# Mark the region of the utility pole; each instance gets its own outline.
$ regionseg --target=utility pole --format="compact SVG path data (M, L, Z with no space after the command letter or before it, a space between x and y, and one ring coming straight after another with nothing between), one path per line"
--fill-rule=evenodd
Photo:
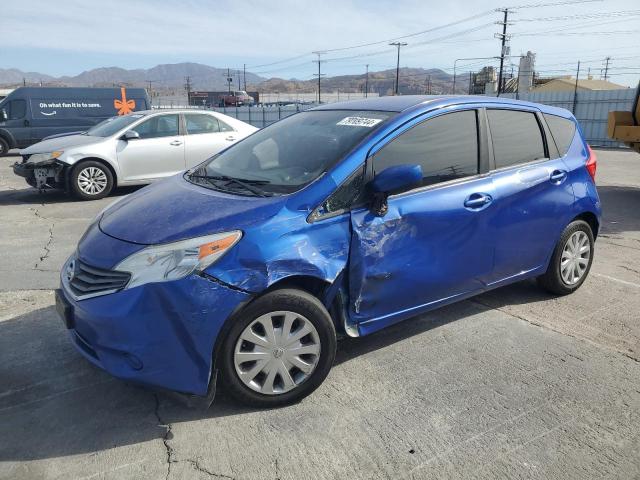
M231 76L229 67L228 69L227 67L226 80L228 87L228 92L230 95L231 91L231 84L233 83L233 79Z
M426 94L431 95L431 74L428 74L426 79L427 83Z
M504 16L503 22L497 22L497 24L501 24L503 26L501 34L496 34L496 38L499 38L501 41L501 47L500 62L498 82L497 91L497 96L499 96L502 90L503 69L504 65L504 59L506 55L506 47L507 35L508 15L509 11L508 7L503 9L498 9L499 12L503 12Z
M366 68L365 87L365 98L369 97L368 96L368 84L369 68L369 64L366 64Z
M576 78L574 89L574 95L573 100L572 113L575 114L576 107L577 101L577 95L579 78L580 68L580 61L578 61L577 69Z
M323 62L321 59L321 55L327 52L320 51L311 52L318 56L318 59L313 61L318 64L318 73L313 75L318 77L318 104L322 103L321 102L321 77L325 75L321 73L321 65Z
M240 72L239 70L236 72L238 84L238 90L241 90L241 81Z
M611 57L607 56L605 59L606 65L605 63L604 74L604 81L607 81L608 77L608 75L609 63L611 59Z
M146 80L148 83L148 88L149 96L151 100L151 103L153 103L153 95L152 84L158 82L155 80Z
M247 88L246 83L246 64L243 64L243 80L244 90L245 92Z
M184 87L187 93L188 103L189 106L190 104L190 99L192 86L191 82L191 78L190 76L186 76L185 79L185 83Z
M402 46L406 46L408 44L405 42L392 42L388 44L397 47L397 61L396 72L395 91L395 95L398 95L399 91L399 69L400 53L400 49Z

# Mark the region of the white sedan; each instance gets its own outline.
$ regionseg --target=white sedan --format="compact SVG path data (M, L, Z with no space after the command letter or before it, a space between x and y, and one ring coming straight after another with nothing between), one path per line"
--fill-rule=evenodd
M21 151L22 162L14 164L14 173L26 178L27 183L37 188L60 188L82 199L97 199L106 196L116 186L144 184L172 175L196 165L257 130L251 125L220 113L201 110L149 110L111 118L93 127L86 132L59 136L44 140Z

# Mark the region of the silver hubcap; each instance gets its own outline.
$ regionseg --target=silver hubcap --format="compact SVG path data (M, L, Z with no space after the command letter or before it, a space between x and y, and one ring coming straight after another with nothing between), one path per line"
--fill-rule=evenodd
M579 282L583 277L588 267L591 253L591 248L588 236L584 231L577 231L569 237L563 249L560 265L560 270L563 281L568 285L573 285Z
M254 391L264 394L273 395L285 393L295 388L307 379L314 372L320 357L321 347L318 333L314 325L302 315L288 311L277 311L260 316L244 329L236 344L234 352L234 364L236 372L243 383Z
M105 173L102 169L95 167L87 167L80 171L77 182L81 191L89 195L95 195L104 191L107 185L107 177Z

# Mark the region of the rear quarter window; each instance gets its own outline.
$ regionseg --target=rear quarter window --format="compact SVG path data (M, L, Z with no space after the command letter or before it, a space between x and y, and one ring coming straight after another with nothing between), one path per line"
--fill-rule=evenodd
M575 136L576 130L576 125L572 120L551 114L544 114L544 116L561 156L565 156L568 151Z

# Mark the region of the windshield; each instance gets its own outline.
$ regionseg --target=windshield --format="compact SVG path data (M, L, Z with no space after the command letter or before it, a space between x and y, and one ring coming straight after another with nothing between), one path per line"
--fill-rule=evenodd
M132 115L120 116L110 118L99 123L88 130L87 135L98 137L107 137L112 135L143 117L143 115L137 114Z
M253 190L265 195L291 193L314 180L333 166L369 134L378 128L393 113L373 111L319 110L295 114L253 134L242 141L187 173L187 178L195 183L222 190L231 188L243 190L243 195L251 192L245 185L251 182ZM243 188L235 179L246 183Z

